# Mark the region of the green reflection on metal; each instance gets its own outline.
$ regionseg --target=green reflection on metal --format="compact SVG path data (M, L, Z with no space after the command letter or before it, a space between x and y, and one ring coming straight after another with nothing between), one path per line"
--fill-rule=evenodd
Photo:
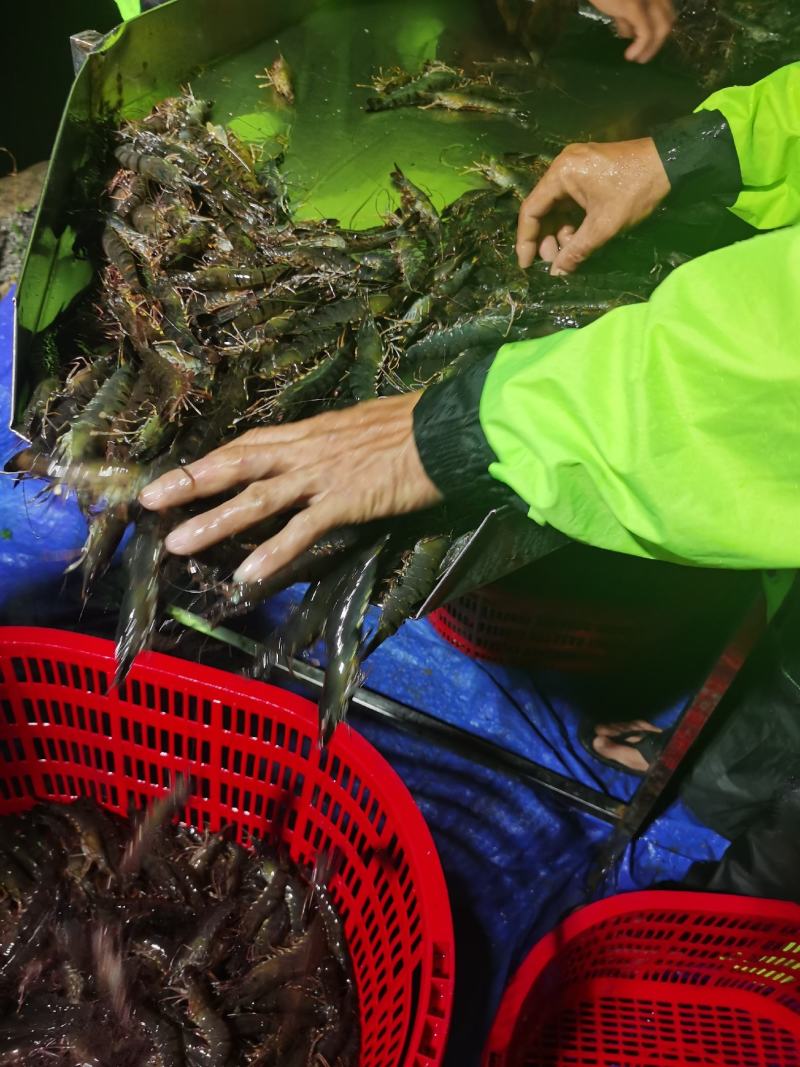
M76 80L62 122L18 295L17 376L31 378L30 335L47 327L54 316L89 280L87 264L71 262L64 235L54 244L81 193L79 180L97 163L91 130L104 116L140 117L162 98L189 84L196 95L214 99L213 122L230 125L244 139L263 145L270 156L286 148L284 170L298 217L334 217L351 226L374 225L397 202L388 175L396 162L441 207L481 181L464 170L481 153L551 150L553 133L561 140L637 136L654 122L687 111L700 95L690 82L608 56L598 62L596 43L608 35L584 24L550 58L544 73L532 70L520 82L521 106L536 122L529 127L495 117L413 109L367 114L362 109L370 90L362 87L379 67L415 67L429 57L465 65L515 48L486 17L489 0L360 0L294 0L291 5L252 0L173 0L112 30L98 53L90 56ZM258 84L255 76L283 53L295 76L296 106L291 107Z
M227 122L227 126L240 138L257 146L275 139L280 136L285 135L290 128L290 121L285 117L266 111L249 113L235 116Z
M409 67L420 64L426 60L435 58L439 39L445 28L445 23L427 10L413 12L413 17L399 28L396 39L398 53Z
M387 178L396 161L443 206L475 182L460 172L488 140L498 150L510 141L519 144L520 132L504 121L468 119L461 115L405 110L368 115L362 109L369 90L361 88L379 66L415 66L440 54L440 42L446 26L457 21L477 35L482 23L477 7L466 9L452 0L398 4L392 2L323 6L273 39L264 41L199 73L191 82L194 94L215 100L214 121L228 124L248 140L270 139L288 130L290 134L284 170L298 217L335 217L353 226L372 226L396 201ZM287 58L295 82L296 107L290 108L258 84L255 77L281 53Z
M75 294L90 283L94 271L88 260L75 258L74 249L77 233L68 226L58 238L49 228L41 233L36 248L29 257L26 267L30 284L43 294L43 301L35 310L35 317L28 309L28 302L20 300L18 306L18 320L21 326L30 330L45 327L53 322L58 314L68 306Z

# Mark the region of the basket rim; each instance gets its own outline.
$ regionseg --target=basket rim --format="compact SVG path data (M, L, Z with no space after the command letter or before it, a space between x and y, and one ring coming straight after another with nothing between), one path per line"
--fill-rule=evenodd
M541 972L571 941L604 921L626 915L636 916L653 909L708 915L772 919L796 923L800 933L800 905L791 902L729 894L693 891L650 889L619 894L581 907L568 915L534 945L517 969L506 988L496 1015L483 1053L482 1067L489 1067L491 1057L504 1054L508 1050L515 1023L519 1016L526 998Z
M449 893L437 848L424 816L403 780L377 748L348 724L338 727L328 746L332 754L342 757L349 753L358 763L370 765L386 806L397 811L397 826L403 830L403 846L413 865L415 877L422 898L445 903L445 907L425 908L426 939L430 948L424 963L430 987L448 992L446 996L437 1000L437 1013L431 1017L429 1005L420 1000L416 1019L410 1019L409 1065L422 1054L419 1045L427 1018L440 1036L448 1033L452 1015L455 974L455 939ZM200 683L218 690L222 699L229 702L238 695L264 704L277 706L316 734L318 723L318 709L311 700L273 684L253 679L160 652L148 651L137 656L131 677L148 672L163 677L168 684ZM55 628L19 626L0 626L0 653L10 656L17 654L44 656L78 652L91 656L114 673L114 643L107 639ZM434 952L442 947L447 954L448 968L446 975L436 970Z

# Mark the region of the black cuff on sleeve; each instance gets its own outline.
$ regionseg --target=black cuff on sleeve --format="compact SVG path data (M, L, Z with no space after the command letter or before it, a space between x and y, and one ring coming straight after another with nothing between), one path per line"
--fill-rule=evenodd
M716 110L698 112L661 127L652 135L672 187L670 200L686 203L713 198L728 206L735 201L742 187L741 170L733 136L727 121L722 113Z
M416 445L423 465L428 475L446 499L477 496L494 506L518 502L519 498L511 489L491 477L487 469L497 458L487 441L479 421L479 404L486 376L494 356L449 380L428 388L417 403L414 410L414 433Z

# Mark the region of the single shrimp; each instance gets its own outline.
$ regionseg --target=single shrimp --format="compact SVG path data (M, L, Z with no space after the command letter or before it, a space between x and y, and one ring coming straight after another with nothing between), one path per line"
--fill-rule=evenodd
M122 144L115 151L115 157L123 167L169 188L183 188L186 184L186 180L177 167L163 159L153 155L139 153L131 144Z
M438 240L440 235L441 221L439 213L428 196L401 171L399 167L395 162L395 168L391 173L390 178L400 194L402 204L405 211L416 214L429 233Z
M437 92L426 95L426 102L420 106L424 109L438 108L454 111L473 111L503 117L523 124L529 127L532 125L528 116L513 107L490 98L470 95L462 92Z
M132 834L124 851L118 867L119 875L125 879L132 878L137 873L143 857L153 846L166 822L187 802L189 791L185 777L179 776L175 784L167 794L155 800L149 809L140 818Z
M100 450L98 439L109 426L111 421L126 405L136 378L135 372L131 364L123 364L100 387L94 396L58 440L54 455L57 463L79 463L89 458Z
M357 334L355 359L348 377L351 392L355 400L362 401L376 397L379 391L379 384L385 356L382 338L371 313L367 310L364 314Z
M123 562L127 575L126 588L120 608L116 644L116 670L113 685L118 688L125 679L137 655L148 647L155 631L160 584L160 565L165 553L164 540L166 531L163 517L156 513L142 513L136 522L133 535L126 547Z
M213 1008L211 995L207 982L200 974L189 972L184 974L183 983L186 991L187 1013L203 1037L207 1051L206 1064L210 1067L225 1067L229 1063L233 1044L230 1030L223 1016Z
M290 104L294 104L295 100L291 71L287 62L281 53L269 67L265 67L263 73L256 75L256 80L260 83L262 88L272 88L276 93Z
M326 626L326 647L328 663L319 703L321 742L325 743L329 739L338 723L344 718L351 695L358 683L360 667L361 630L377 577L379 558L387 541L385 537L356 557L355 565L338 588L330 609L330 618Z
M229 983L224 996L225 1003L231 1008L256 1002L279 986L311 974L319 964L324 948L324 931L320 920L315 917L303 935L290 947L256 964L241 978Z

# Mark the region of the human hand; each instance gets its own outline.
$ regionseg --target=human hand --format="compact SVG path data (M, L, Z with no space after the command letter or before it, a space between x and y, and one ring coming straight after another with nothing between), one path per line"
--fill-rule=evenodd
M599 12L610 16L614 21L620 37L634 39L625 52L625 59L640 63L646 63L655 56L672 30L676 17L672 0L589 0Z
M624 142L573 144L564 149L521 205L518 221L516 251L520 267L529 268L538 253L543 260L552 264L551 274L571 273L598 248L622 230L640 222L653 211L670 191L670 183L653 139L648 137ZM577 228L567 220L575 211L576 207L584 212L584 219Z
M236 489L242 490L222 504L179 525L166 539L167 550L179 555L192 555L273 515L292 510L296 511L279 533L255 549L236 570L234 581L249 582L269 577L333 528L414 511L436 504L442 498L422 466L413 437L413 409L421 394L417 393L371 401L295 423L252 430L188 466L165 474L143 490L139 500L147 509L162 510Z

